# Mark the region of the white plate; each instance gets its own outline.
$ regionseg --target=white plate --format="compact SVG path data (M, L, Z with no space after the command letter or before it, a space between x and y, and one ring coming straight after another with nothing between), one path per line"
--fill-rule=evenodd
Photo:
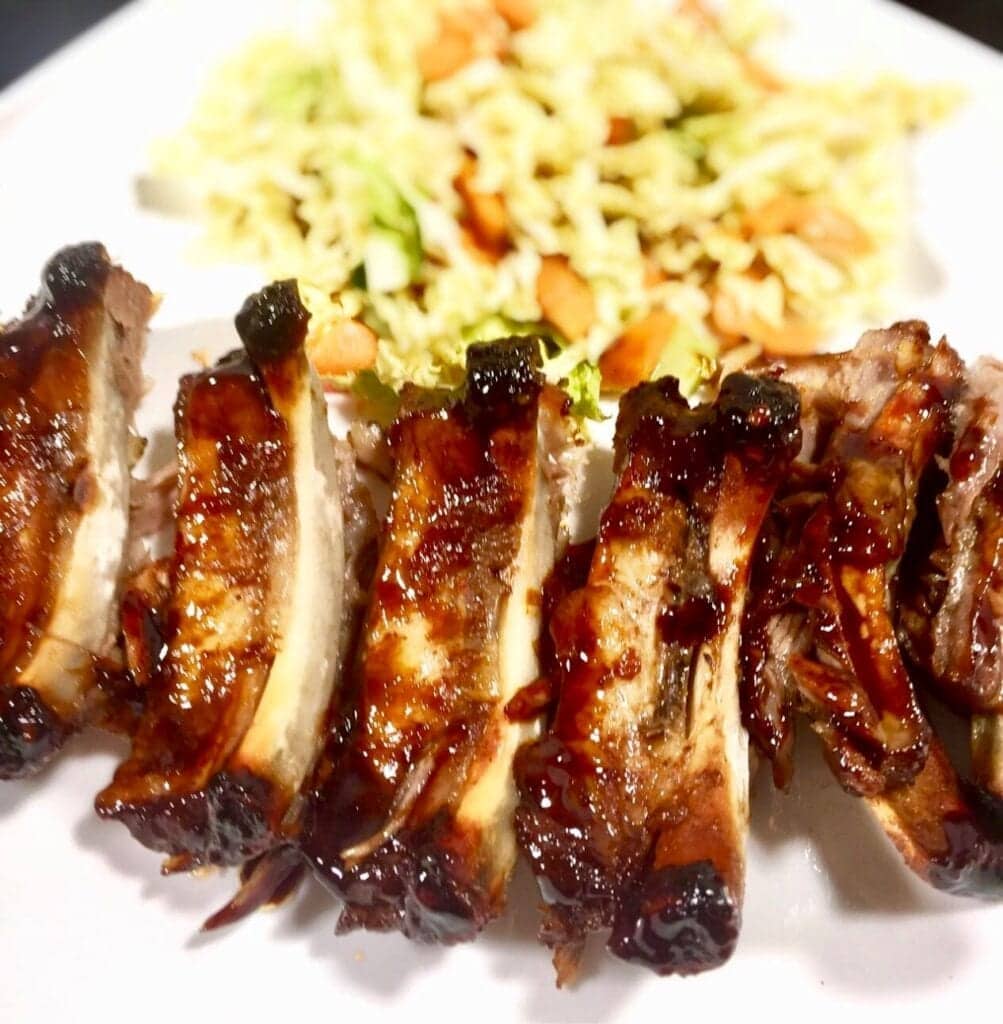
M857 802L844 796L807 742L792 795L776 796L762 774L755 785L744 932L737 954L725 969L690 980L661 980L599 954L588 957L584 981L571 992L556 992L547 954L533 942L536 922L532 881L517 877L509 914L474 945L446 951L417 947L396 936L333 936L334 906L316 885L307 886L291 905L207 940L196 935L199 922L231 894L231 877L161 879L156 856L135 844L120 825L98 823L90 804L123 751L117 742L87 735L38 780L0 785L0 1021L139 1021L143 1022L381 1020L427 1013L430 1021L469 1017L538 1020L716 1020L719 1012L741 1020L753 1009L773 1014L862 1020L897 1008L959 1019L999 1019L1003 910L940 896L913 880ZM252 28L292 5L264 1L148 0L131 6L0 96L0 320L19 312L48 254L67 242L99 237L123 264L166 296L151 340L147 371L156 380L140 423L161 453L171 443L169 414L179 374L192 367L191 351L221 352L235 340L229 323L244 296L261 282L249 268L194 266L184 255L194 229L137 210L132 186L150 140L181 120L208 65ZM913 153L917 224L908 277L889 318L925 317L967 354L1000 350L1000 253L1003 225L999 180L1003 165L1003 61L992 52L890 4L867 0L786 0L792 30L781 48L787 64L812 72L889 67L915 78L957 80L970 90L970 103L945 129L918 142Z

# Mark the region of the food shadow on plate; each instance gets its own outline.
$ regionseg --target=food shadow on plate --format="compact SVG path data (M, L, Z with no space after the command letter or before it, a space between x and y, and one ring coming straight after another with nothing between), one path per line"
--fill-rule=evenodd
M270 919L268 941L296 942L305 946L312 958L325 965L337 978L339 983L364 990L368 995L390 1001L404 994L413 978L438 966L452 953L451 949L414 943L397 933L384 934L360 931L342 935L336 935L339 902L309 873L294 894L283 904L264 912ZM230 930L224 929L206 936L205 940L226 939Z
M608 1016L637 989L635 971L607 956L600 942L590 946L583 961L580 985L558 991L548 951L536 941L539 896L530 870L520 863L512 880L507 911L476 940L473 951L489 960L492 972L507 982L521 984L525 989L525 1017L542 1021L569 1021ZM312 957L326 964L341 983L364 989L368 994L389 1001L405 995L412 981L423 973L441 968L448 959L469 956L469 947L448 948L416 944L397 934L357 932L338 936L335 932L339 904L310 876L288 903L272 911L268 941L291 941L306 944ZM623 984L609 985L610 972L621 972ZM213 936L193 941L192 946L215 940ZM601 976L603 986L592 984ZM217 937L224 939L227 931L220 931Z
M516 869L511 883L507 911L501 918L488 927L480 941L492 963L492 971L505 982L518 984L524 989L523 1018L536 1021L557 1022L608 1019L639 989L639 982L653 977L618 960L605 950L605 936L592 936L586 947L576 982L562 989L557 988L549 950L539 943L537 936L540 920L540 896L536 881L527 865L521 860Z
M36 798L41 791L51 787L56 790L65 788L65 781L59 777L72 764L94 757L120 757L123 751L123 741L111 734L93 730L86 730L71 737L62 751L36 775L24 779L3 781L0 785L0 819L13 814L29 799Z
M91 805L94 794L88 794L86 810L73 829L74 839L83 851L103 859L113 871L131 884L120 888L120 899L136 899L137 893L143 901L164 904L190 922L192 937L197 935L202 921L230 898L237 883L235 872L209 871L200 876L184 874L165 876L159 872L163 857L139 844L119 822L101 821Z
M736 957L766 949L809 958L828 982L863 991L906 991L935 986L949 980L969 953L962 918L983 904L938 893L914 877L869 813L864 802L842 791L823 761L819 744L808 728L799 728L797 766L791 790L786 795L774 789L767 765L760 765L752 783L751 818L752 844L742 939Z

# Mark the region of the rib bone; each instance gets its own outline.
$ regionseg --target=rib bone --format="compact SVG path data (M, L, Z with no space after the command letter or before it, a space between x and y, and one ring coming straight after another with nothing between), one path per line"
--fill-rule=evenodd
M744 885L744 846L748 812L746 738L739 718L737 668L740 623L752 548L778 477L799 445L797 395L788 385L736 375L727 379L717 405L690 411L671 378L637 388L622 399L616 446L619 483L602 521L586 584L559 603L551 624L556 662L557 711L547 736L521 751L516 768L522 797L517 819L520 842L534 867L547 907L541 937L554 948L559 984L572 974L587 932L612 927L609 946L617 955L664 973L692 973L724 961L735 947Z
M0 778L18 777L36 772L84 720L86 699L95 682L95 663L110 652L117 632L117 603L128 535L132 421L141 390L140 366L147 322L156 304L149 290L111 262L101 245L87 244L61 251L45 268L42 290L23 318L4 329L0 337Z
M510 767L518 745L538 732L538 721L511 719L505 708L537 675L541 586L554 561L559 525L550 501L544 421L552 409L541 397L537 339L514 339L470 348L464 397L411 391L391 434L395 465L390 509L381 548L344 741L335 743L313 801L313 815L302 846L323 879L345 902L338 928L398 929L423 941L453 942L471 938L501 907L516 852L511 818L515 799Z
M333 442L326 425L326 407L302 348L308 319L291 282L270 286L248 300L236 321L247 353L235 353L215 367L184 379L176 411L180 471L176 536L167 613L166 649L128 760L96 802L100 814L122 820L142 843L171 855L170 869L243 861L281 840L297 810L296 798L321 748L326 713L336 684L344 582L342 515Z

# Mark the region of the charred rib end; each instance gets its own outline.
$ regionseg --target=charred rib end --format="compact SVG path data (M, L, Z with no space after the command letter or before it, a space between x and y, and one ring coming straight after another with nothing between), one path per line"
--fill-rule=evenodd
M0 689L0 779L16 779L29 777L39 772L63 745L73 730L42 698L33 687L7 686Z
M975 814L960 813L944 819L942 828L947 850L931 858L923 873L931 885L940 890L955 895L990 900L1003 900L1003 807L985 803L978 793L970 792Z
M275 841L273 829L273 787L266 781L248 774L220 773L204 789L188 794L174 794L137 802L115 799L114 785L99 795L94 806L102 818L120 820L129 830L135 839L150 849L174 857L185 857L186 869L209 865L228 866L239 864L266 851Z
M238 332L251 359L260 367L280 361L299 350L305 341L310 316L300 299L297 284L293 279L270 284L246 300L235 321Z
M345 903L337 928L339 935L361 928L373 931L399 931L412 940L428 944L450 945L473 940L498 910L474 880L465 878L460 857L451 857L446 848L430 843L403 843L393 838L359 867L347 868L341 863L320 865L319 876Z
M263 907L280 905L293 895L305 875L307 867L297 847L293 845L281 845L270 849L259 857L245 863L241 869L241 886L234 898L204 922L201 931L208 932L233 926Z
M629 962L648 967L660 975L697 973L720 966L732 955L737 942L741 920L740 904L722 877L708 860L692 864L666 868L651 874L640 889L630 894L619 906L608 947L615 955Z
M511 338L471 345L467 351L466 405L471 414L503 415L513 407L528 406L535 402L544 383L541 370L540 338L529 336Z
M111 269L111 264L104 246L96 242L88 242L62 249L51 258L43 272L43 280L46 296L64 308L81 304L100 295Z

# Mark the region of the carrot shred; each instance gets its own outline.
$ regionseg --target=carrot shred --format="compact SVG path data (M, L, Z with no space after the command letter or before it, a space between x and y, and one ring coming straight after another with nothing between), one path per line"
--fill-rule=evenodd
M647 288L652 288L669 280L669 276L658 262L649 255L645 255L643 259L643 285Z
M543 257L537 281L536 291L543 318L552 324L569 340L576 340L588 333L596 318L595 301L588 283L571 268L566 257L552 255Z
M601 355L598 363L604 391L624 391L650 377L676 325L676 319L667 311L658 309L651 312L628 327Z
M440 12L437 35L419 48L417 55L418 68L425 82L436 82L449 77L480 57L502 55L506 46L507 25L500 15L490 8L472 7L459 10Z
M730 294L718 289L712 298L711 323L717 334L728 347L733 347L741 343L744 339L760 345L767 354L782 356L805 355L817 350L821 337L821 331L817 325L792 317L779 326L768 323L756 314L744 313Z
M743 226L750 235L770 235L794 233L824 257L841 263L866 254L874 247L871 239L852 217L833 206L803 197L785 194L777 196L744 215Z
M523 29L533 24L537 17L538 12L535 0L494 0L494 8L514 32Z
M637 137L637 129L634 121L630 118L618 116L611 116L609 120L606 146L619 146L634 141Z
M468 155L454 181L454 185L464 204L466 211L464 223L486 254L496 259L509 247L509 219L503 196L499 193L487 193L476 190L473 184L477 168L476 160Z
M307 353L319 376L337 376L371 368L376 362L378 342L377 335L367 326L354 318L328 324L312 335L307 343Z

